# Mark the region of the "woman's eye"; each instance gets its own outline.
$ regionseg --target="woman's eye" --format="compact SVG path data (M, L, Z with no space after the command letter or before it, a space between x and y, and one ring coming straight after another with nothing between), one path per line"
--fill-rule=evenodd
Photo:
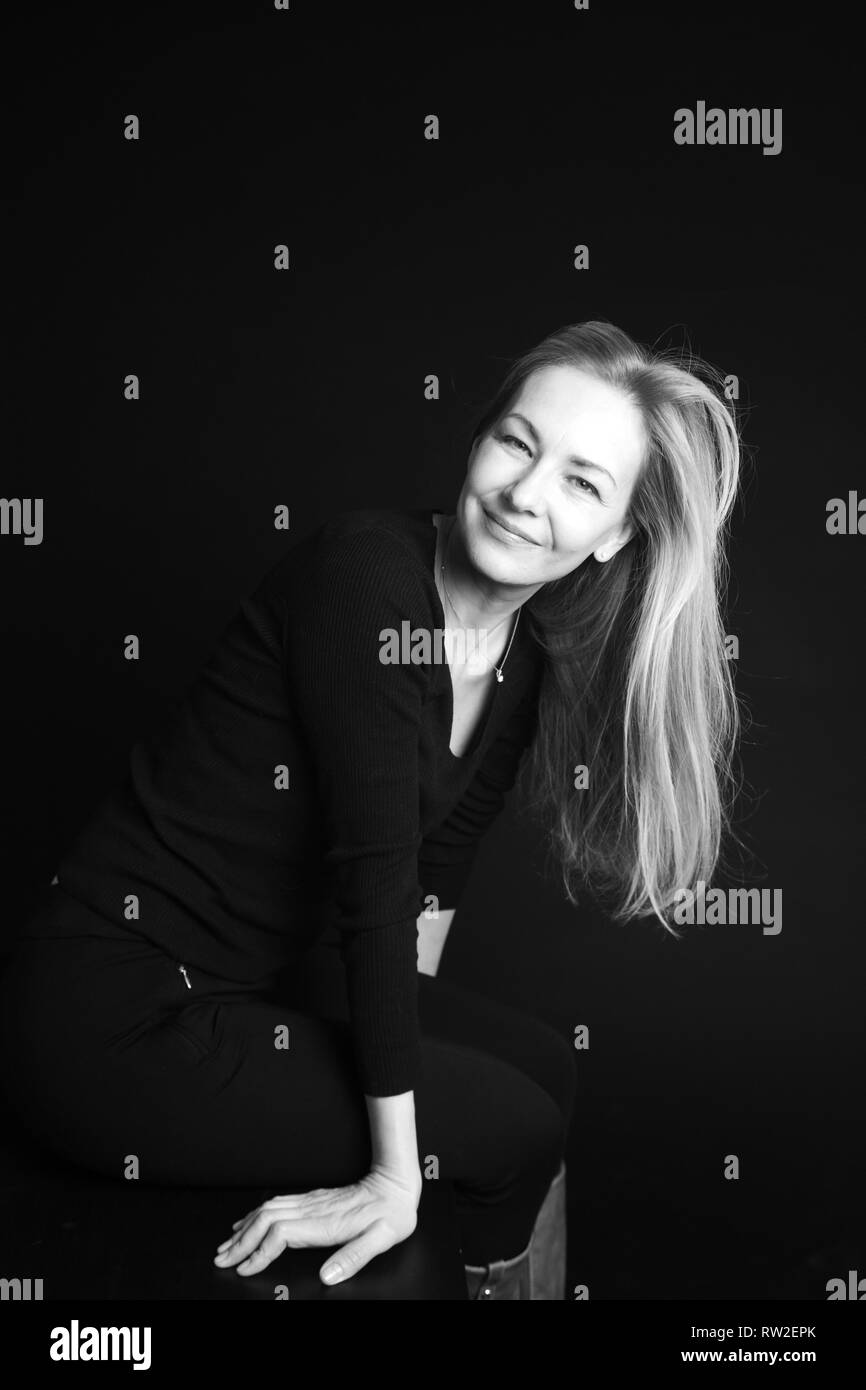
M505 443L515 443L529 452L528 446L526 446L525 442L514 436L510 435L502 435L501 438Z
M574 474L569 481L581 484L580 490L587 491L600 500L600 495L596 487L586 479ZM502 442L508 444L515 444L522 448L528 453L530 452L529 448L522 440L515 436L508 434L500 434L499 437Z
M597 497L600 497L597 488L590 482L586 479L579 476L580 475L575 475L569 480L573 482L578 483L583 485L581 490L588 490Z

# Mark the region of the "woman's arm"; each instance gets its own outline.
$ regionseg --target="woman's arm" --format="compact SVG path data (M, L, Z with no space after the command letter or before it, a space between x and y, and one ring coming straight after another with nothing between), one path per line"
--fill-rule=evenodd
M322 876L334 905L334 924L339 934L360 1092L373 1097L400 1096L413 1089L421 1065L417 1017L417 919L419 908L417 859L420 842L419 736L431 673L422 663L382 661L384 633L399 630L408 613L412 626L428 626L433 616L429 593L401 538L361 511L337 516L302 550L306 568L279 587L285 610L285 671L295 722L308 746L314 774Z
M418 972L435 978L441 956L456 908L439 910L436 918L429 918L423 913L417 918L418 934Z
M377 1171L407 1189L412 1196L420 1198L422 1179L416 1138L414 1092L409 1090L403 1094L383 1097L365 1095L369 1122L372 1150L371 1169Z

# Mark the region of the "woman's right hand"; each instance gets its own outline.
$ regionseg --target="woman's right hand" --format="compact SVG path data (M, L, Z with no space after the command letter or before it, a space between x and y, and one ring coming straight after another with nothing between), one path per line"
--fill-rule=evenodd
M285 1249L339 1245L320 1270L320 1276L329 1286L352 1277L375 1257L411 1236L417 1225L417 1211L422 1190L420 1174L408 1180L374 1164L369 1173L358 1182L344 1187L315 1189L307 1193L273 1197L234 1224L235 1235L222 1243L215 1261L221 1269L237 1266L240 1274L260 1273ZM335 1278L326 1278L327 1271L336 1266L339 1272Z

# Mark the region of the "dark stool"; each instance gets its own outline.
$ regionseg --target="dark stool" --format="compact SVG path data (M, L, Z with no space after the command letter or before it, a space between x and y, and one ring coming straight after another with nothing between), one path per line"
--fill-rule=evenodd
M82 1170L14 1133L12 1120L0 1114L0 1246L2 1257L1 1279L31 1280L31 1299L41 1278L43 1300L171 1300L274 1299L287 1296L276 1288L284 1285L290 1299L467 1300L452 1186L443 1181L426 1180L414 1235L380 1256L346 1283L328 1289L317 1276L327 1253L326 1247L285 1251L261 1273L247 1277L212 1265L217 1245L231 1235L231 1223L275 1193L262 1188L194 1188L160 1187L108 1179Z

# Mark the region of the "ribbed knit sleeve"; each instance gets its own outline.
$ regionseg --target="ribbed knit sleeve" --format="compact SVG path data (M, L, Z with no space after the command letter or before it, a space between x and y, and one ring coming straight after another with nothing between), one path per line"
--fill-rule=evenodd
M472 867L481 838L501 812L507 794L514 784L524 754L531 742L536 727L538 674L530 690L525 694L486 753L461 799L443 822L424 837L418 856L418 870L424 896L435 894L440 911L457 907Z
M417 990L418 851L420 844L418 746L420 713L429 682L429 668L419 664L384 664L380 659L385 629L434 625L433 611L409 552L388 530L374 526L342 530L339 521L328 527L311 556L310 570L284 599L286 607L285 660L291 699L309 744L324 835L324 865L330 883L345 968L357 1066L363 1092L377 1097L414 1090L420 1066Z

